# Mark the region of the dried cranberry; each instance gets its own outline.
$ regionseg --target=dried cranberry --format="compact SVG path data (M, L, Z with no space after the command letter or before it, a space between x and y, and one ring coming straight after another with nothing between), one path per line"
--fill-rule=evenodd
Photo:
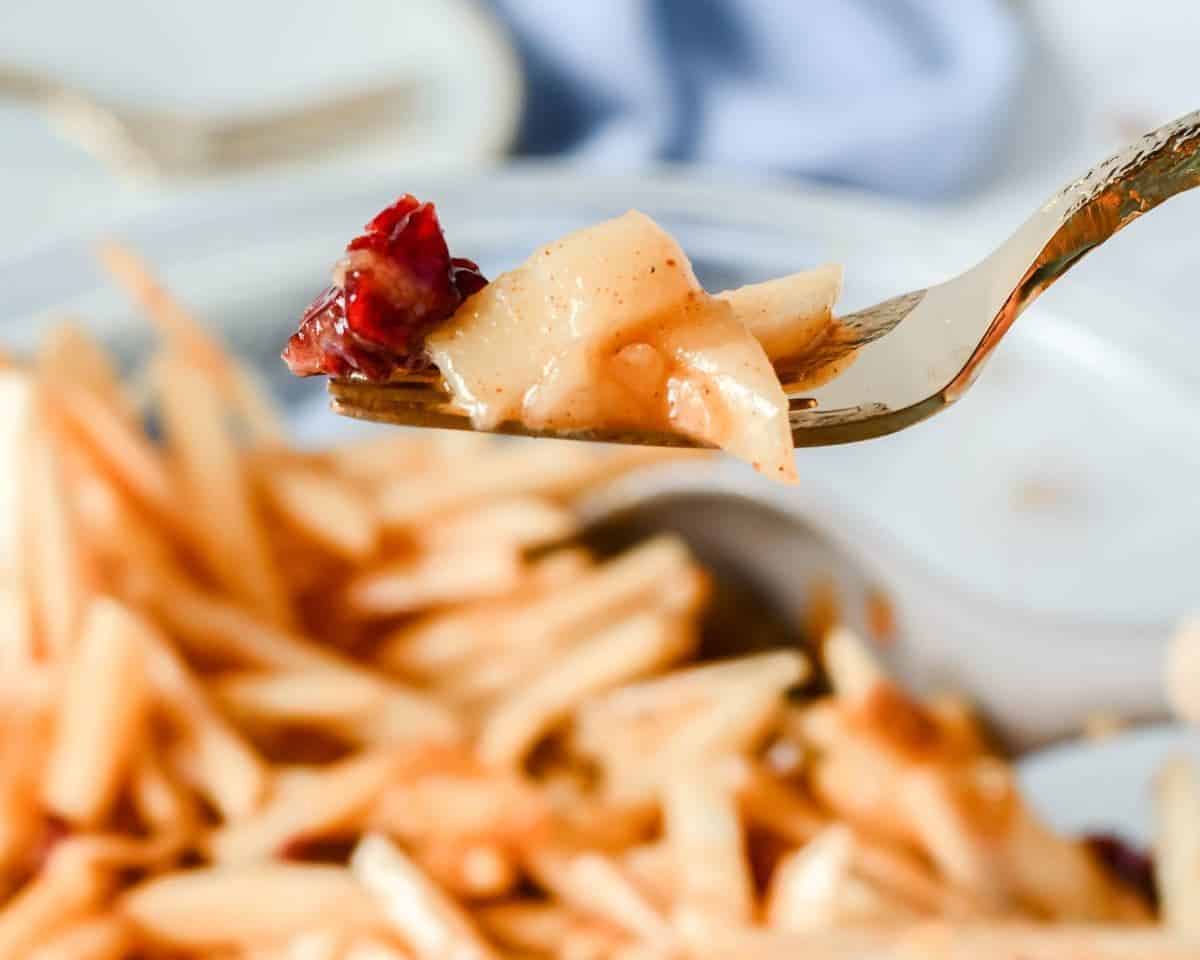
M451 269L452 281L461 298L465 299L487 286L488 282L474 261L464 258L452 258L451 263Z
M397 369L411 369L425 365L424 342L429 332L449 318L466 298L488 284L474 261L451 257L434 206L406 194L376 216L350 244L338 278L306 309L298 329L283 352L283 359L296 375L328 374L342 377L354 372L374 381L388 379Z
M1093 854L1110 872L1114 877L1138 893L1152 906L1158 903L1153 860L1150 854L1138 849L1118 836L1111 834L1093 834L1086 837L1085 841Z
M282 859L295 861L340 864L347 863L358 837L341 835L325 836L299 835L285 842L277 853Z
M305 312L298 330L290 339L283 353L283 358L293 373L300 376L320 374L342 377L357 371L371 380L387 379L397 366L397 358L385 348L362 338L350 329L345 312L345 290L339 286L331 286L319 296Z

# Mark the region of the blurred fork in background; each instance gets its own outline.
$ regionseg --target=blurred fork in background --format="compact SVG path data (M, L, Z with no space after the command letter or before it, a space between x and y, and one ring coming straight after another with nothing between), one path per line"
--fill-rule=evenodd
M17 99L38 104L59 132L99 159L123 172L164 176L220 173L328 150L350 136L361 141L394 130L410 114L415 98L413 81L394 79L364 88L327 96L297 105L230 118L131 106L105 101L83 89L66 84L44 73L0 64L0 99Z

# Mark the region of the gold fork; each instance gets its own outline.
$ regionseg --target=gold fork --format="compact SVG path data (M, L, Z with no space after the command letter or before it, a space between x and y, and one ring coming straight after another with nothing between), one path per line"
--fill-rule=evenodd
M955 402L973 383L986 359L1023 310L1088 252L1108 240L1125 225L1175 195L1200 185L1200 110L1153 131L1088 172L1053 196L1009 239L981 263L941 285L906 293L839 319L840 328L830 347L835 353L805 357L805 367L776 367L789 399L793 439L796 447L830 445L885 435L913 425ZM359 419L413 426L473 429L469 416L453 402L436 371L409 375L382 385L352 378L330 380L328 387L334 412ZM696 442L684 436L630 430L577 432L539 431L514 422L502 424L492 432L664 446L697 446ZM850 366L831 381L813 389L806 385L806 373L855 350Z

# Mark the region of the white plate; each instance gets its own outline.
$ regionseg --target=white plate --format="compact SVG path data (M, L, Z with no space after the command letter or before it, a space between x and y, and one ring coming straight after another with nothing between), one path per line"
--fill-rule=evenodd
M72 0L40 0L36 3L0 3L0 63L33 68L134 107L158 107L235 117L381 81L400 81L409 93L374 123L368 137L345 138L331 149L292 155L287 162L222 177L255 184L294 181L296 171L334 170L355 181L366 172L479 168L505 153L515 136L522 105L522 71L506 34L479 0L345 0L336 4L311 0L210 0L194 4L124 0L89 3ZM0 97L0 143L4 148L0 255L28 251L67 232L162 208L164 184L122 176L58 135L34 106ZM207 190L208 178L173 179L165 188L174 195Z
M1185 756L1200 764L1200 732L1190 728L1161 726L1137 730L1093 743L1068 743L1028 755L1019 765L1020 782L1027 798L1055 829L1073 834L1114 832L1137 844L1148 845L1153 839L1152 784L1157 773L1172 756Z
M1194 560L1200 539L1200 443L1180 441L1197 437L1200 403L1134 343L1103 303L1057 296L1051 309L1038 305L1016 327L972 392L955 408L905 433L860 445L799 452L801 487L784 490L769 486L739 465L722 466L721 474L830 528L895 595L906 640L900 653L908 675L928 685L970 690L1021 741L1070 732L1089 709L1109 708L1131 717L1161 709L1159 656L1170 623L1197 601ZM751 189L666 174L629 180L586 177L549 167L523 167L489 174L404 176L369 182L279 180L233 191L218 191L119 231L163 266L170 286L273 375L284 396L320 407L321 385L287 378L277 360L278 349L349 235L404 188L438 201L453 249L480 260L488 275L513 265L546 239L636 205L677 233L707 286L720 289L832 260L847 264L847 310L941 279L968 265L937 217L830 190ZM117 341L136 340L125 302L104 286L88 251L92 237L81 237L0 267L1 313L17 319L53 308L85 317ZM35 326L10 323L7 340L28 343ZM323 414L317 421L326 431L344 426Z
M397 102L394 114L379 117L377 126L394 132L386 148L397 162L411 163L424 157L460 154L470 158L494 157L510 144L520 112L521 73L506 35L480 3L469 0L348 0L332 4L323 0L207 0L201 4L147 3L142 0L108 0L101 4L44 0L38 3L11 3L0 8L0 60L35 68L120 103L231 117L303 103L336 90L356 90L387 81L412 81L412 100Z

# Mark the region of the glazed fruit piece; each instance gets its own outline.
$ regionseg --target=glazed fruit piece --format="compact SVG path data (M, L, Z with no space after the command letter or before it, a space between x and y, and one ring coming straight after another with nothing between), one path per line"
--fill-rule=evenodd
M422 203L407 194L376 216L348 246L345 257L339 262L331 285L310 305L282 354L292 372L298 375L328 374L336 377L357 374L373 380L388 380L397 370L415 370L425 365L424 335L451 316L464 299L487 284L473 261L451 257L433 204Z
M480 428L489 429L509 419L535 428L574 431L621 428L680 433L727 450L780 480L794 477L787 399L763 348L734 314L732 305L703 291L685 254L674 239L643 213L631 213L577 232L537 251L524 265L498 278L427 339L428 352L457 399Z
M433 207L407 195L376 217L349 246L331 285L310 307L283 354L293 372L390 381L434 365L457 407L469 415L476 429L490 430L508 422L563 433L622 430L677 434L729 451L775 479L795 479L788 402L775 365L810 384L830 378L851 359L836 351L837 324L831 311L841 287L841 268L830 266L713 295L702 289L680 244L649 217L636 211L576 232L537 250L524 264L488 283L473 262L451 257ZM819 357L820 364L804 366L805 356Z

